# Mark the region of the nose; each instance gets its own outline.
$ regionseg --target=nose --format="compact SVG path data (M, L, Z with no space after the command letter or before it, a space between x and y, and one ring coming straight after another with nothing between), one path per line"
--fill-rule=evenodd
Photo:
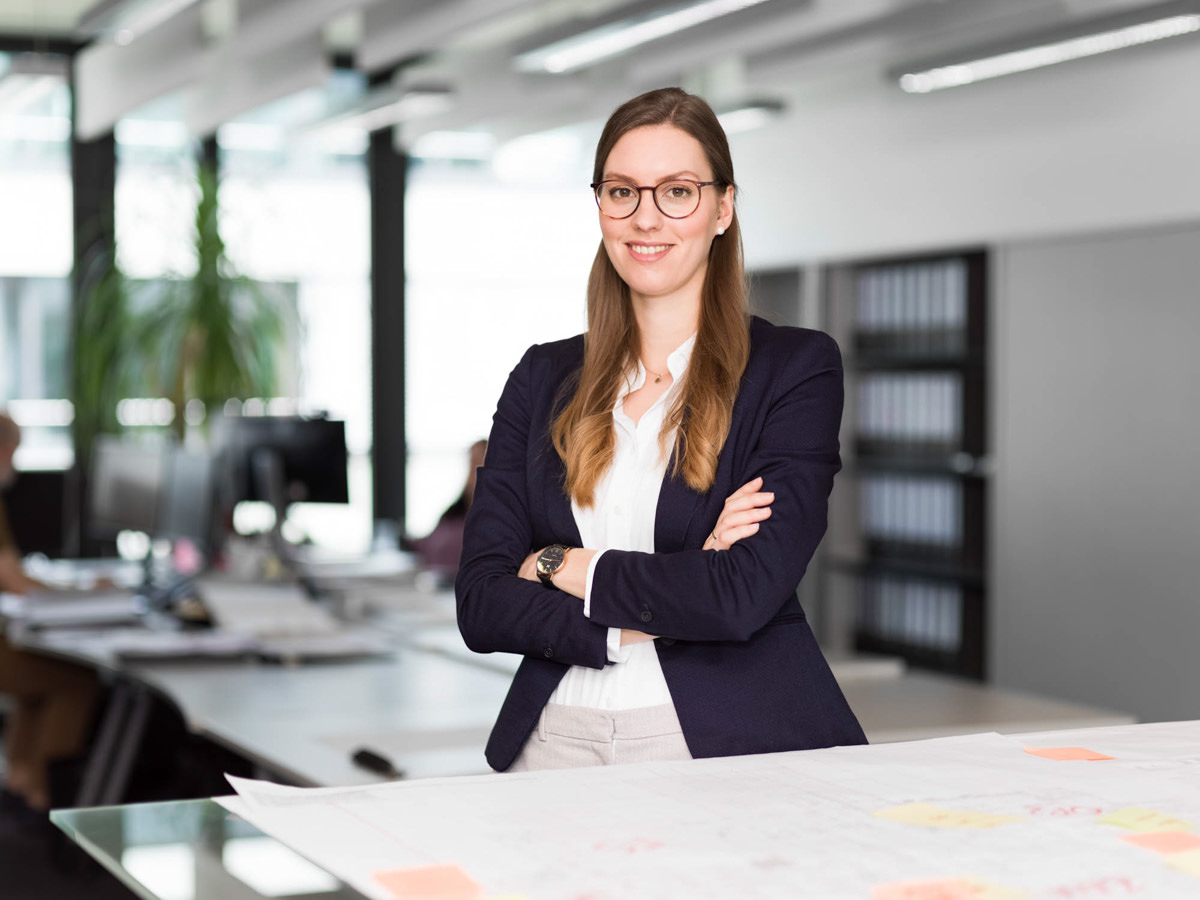
M638 229L648 231L658 229L662 224L663 216L655 201L653 188L644 187L639 189L640 202L632 217L632 224Z

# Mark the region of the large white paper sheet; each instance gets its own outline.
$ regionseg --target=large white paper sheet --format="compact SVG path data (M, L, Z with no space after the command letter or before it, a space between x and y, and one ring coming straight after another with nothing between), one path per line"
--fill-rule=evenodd
M674 763L438 779L350 789L296 789L232 778L239 795L219 802L377 900L430 897L580 900L795 898L901 900L995 900L1129 897L1200 898L1200 722L1163 726L1133 726L1016 739L986 735L897 744ZM1114 760L1058 762L1030 755L1025 746L1045 747L1062 737Z

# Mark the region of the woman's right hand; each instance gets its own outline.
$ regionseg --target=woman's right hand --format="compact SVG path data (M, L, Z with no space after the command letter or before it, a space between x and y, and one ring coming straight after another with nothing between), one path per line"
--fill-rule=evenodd
M770 505L774 499L774 493L760 491L763 481L761 477L756 477L741 487L727 498L722 511L713 530L703 546L704 550L726 550L739 540L751 536L759 530L759 523L771 515Z

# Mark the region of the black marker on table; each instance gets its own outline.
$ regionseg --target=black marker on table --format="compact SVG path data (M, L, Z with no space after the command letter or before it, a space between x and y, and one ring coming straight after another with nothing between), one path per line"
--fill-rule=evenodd
M364 747L353 752L351 756L352 762L362 768L382 776L395 779L402 779L405 773L394 765L392 761L382 755Z

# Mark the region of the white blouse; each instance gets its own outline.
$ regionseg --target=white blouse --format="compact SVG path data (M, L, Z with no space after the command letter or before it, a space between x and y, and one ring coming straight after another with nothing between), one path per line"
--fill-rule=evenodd
M680 389L695 341L695 334L668 356L668 368L674 382L635 423L624 411L624 398L644 385L647 373L639 360L636 372L631 374L613 409L615 444L613 463L597 485L593 507L585 509L572 502L573 513L584 548L599 550L588 569L583 612L590 615L591 586L597 562L605 549L653 552L656 508L675 434L668 435L665 454L660 447L659 434L666 413ZM608 658L612 664L600 669L572 666L549 699L553 703L609 710L631 709L671 703L671 698L658 658L654 640L620 647L620 628L608 629Z

